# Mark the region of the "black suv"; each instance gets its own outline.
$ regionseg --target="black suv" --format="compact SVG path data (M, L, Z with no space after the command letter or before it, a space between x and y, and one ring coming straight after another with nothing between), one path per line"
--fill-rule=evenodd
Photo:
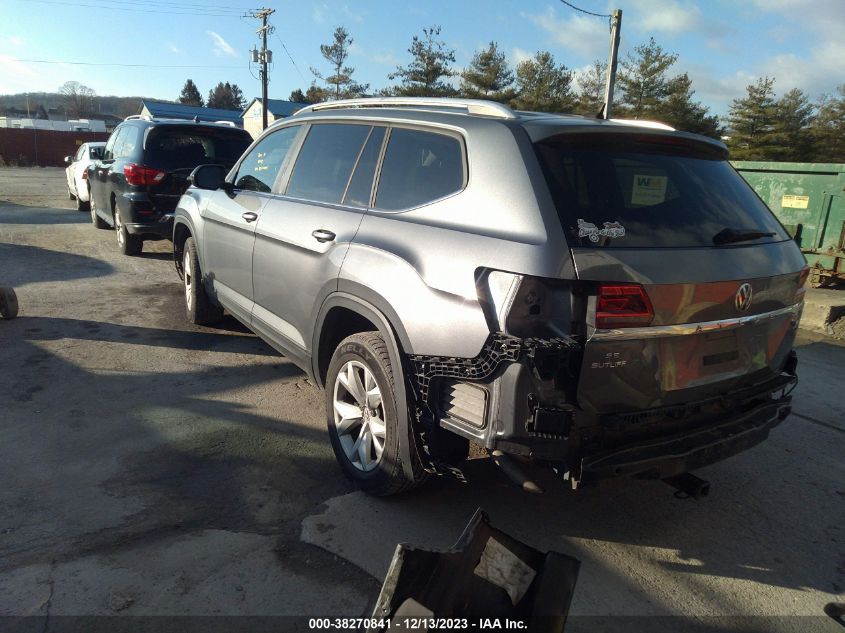
M88 167L88 184L92 222L98 229L115 228L120 251L128 256L140 254L145 240L171 239L173 212L180 197L188 187L188 176L199 164L216 164L229 170L252 141L250 134L227 123L210 123L194 121L158 119L142 116L130 116L114 130L105 147L102 158Z

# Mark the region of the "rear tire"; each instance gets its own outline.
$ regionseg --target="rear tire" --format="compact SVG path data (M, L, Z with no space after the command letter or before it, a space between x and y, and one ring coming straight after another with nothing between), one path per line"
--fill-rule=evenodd
M190 236L183 245L183 277L185 290L186 315L189 322L196 325L210 325L220 321L223 316L223 309L214 303L209 297L202 282L202 273L200 268L196 246L194 239Z
M114 216L114 220L117 243L121 253L128 256L137 256L142 252L143 240L135 235L129 234L121 220L119 211L115 209Z
M107 229L111 228L97 213L97 208L89 186L89 206L91 217L92 223L96 229Z
M7 319L14 319L18 314L18 302L16 294L13 288L9 287L0 287L0 318Z
M78 212L85 212L89 211L90 206L90 202L82 201L77 195L76 200L76 208Z
M381 497L401 493L422 483L427 475L417 455L413 437L401 437L397 413L403 407L408 411L408 402L397 400L393 371L384 338L378 332L365 332L352 335L343 340L334 352L326 378L327 423L331 442L336 458L345 474L367 492ZM408 441L411 454L414 482L407 479L401 460L400 444Z
M71 200L72 201L77 199L77 197L70 191L69 186L67 190L69 200Z

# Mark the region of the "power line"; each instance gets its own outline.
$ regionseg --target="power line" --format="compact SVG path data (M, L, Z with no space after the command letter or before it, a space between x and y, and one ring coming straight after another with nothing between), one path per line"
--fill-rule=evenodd
M275 33L276 36L281 45L288 56L291 62L303 81L307 83L307 81L294 60L290 54L284 43L278 35L279 34Z
M601 14L588 11L576 6L572 4L566 0L559 0L564 4L575 10L592 16L604 18L610 18L613 16L610 14Z
M26 0L24 1L46 4L74 7L84 7L97 9L138 13L181 15L219 17L235 17L236 14L230 13L214 13L194 11L188 11L184 12L147 9L135 9L100 5L82 4L75 2L62 2L58 0Z
M128 67L167 68L200 68L223 69L242 69L242 65L176 65L154 64L143 64L131 63L133 64L117 63L81 62L73 61L51 60L29 59L25 59L10 57L4 57L5 60L11 61L27 63L56 64L62 64L88 66L105 66Z

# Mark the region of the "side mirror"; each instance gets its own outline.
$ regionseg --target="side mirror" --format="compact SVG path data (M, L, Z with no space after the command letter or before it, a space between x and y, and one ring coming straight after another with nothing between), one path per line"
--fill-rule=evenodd
M224 184L227 171L224 167L219 165L208 164L198 166L193 170L188 178L189 183L193 186L199 189L210 190L216 190L222 187Z
M71 156L65 156L64 159L65 164L69 164L68 165L73 162L73 157Z

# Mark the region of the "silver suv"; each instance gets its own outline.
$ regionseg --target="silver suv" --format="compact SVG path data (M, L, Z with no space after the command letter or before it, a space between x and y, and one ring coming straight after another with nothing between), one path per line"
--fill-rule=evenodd
M656 124L513 111L496 103L469 100L384 98L331 102L308 107L264 131L229 172L215 165L197 167L175 213L173 241L177 269L184 280L188 320L211 325L226 310L295 363L325 391L329 436L340 466L367 491L382 495L403 491L434 473L456 473L471 440L490 450L549 464L574 486L612 476L668 479L760 443L790 413L790 392L797 382L793 344L808 270L800 250L767 208L730 166L723 143Z

